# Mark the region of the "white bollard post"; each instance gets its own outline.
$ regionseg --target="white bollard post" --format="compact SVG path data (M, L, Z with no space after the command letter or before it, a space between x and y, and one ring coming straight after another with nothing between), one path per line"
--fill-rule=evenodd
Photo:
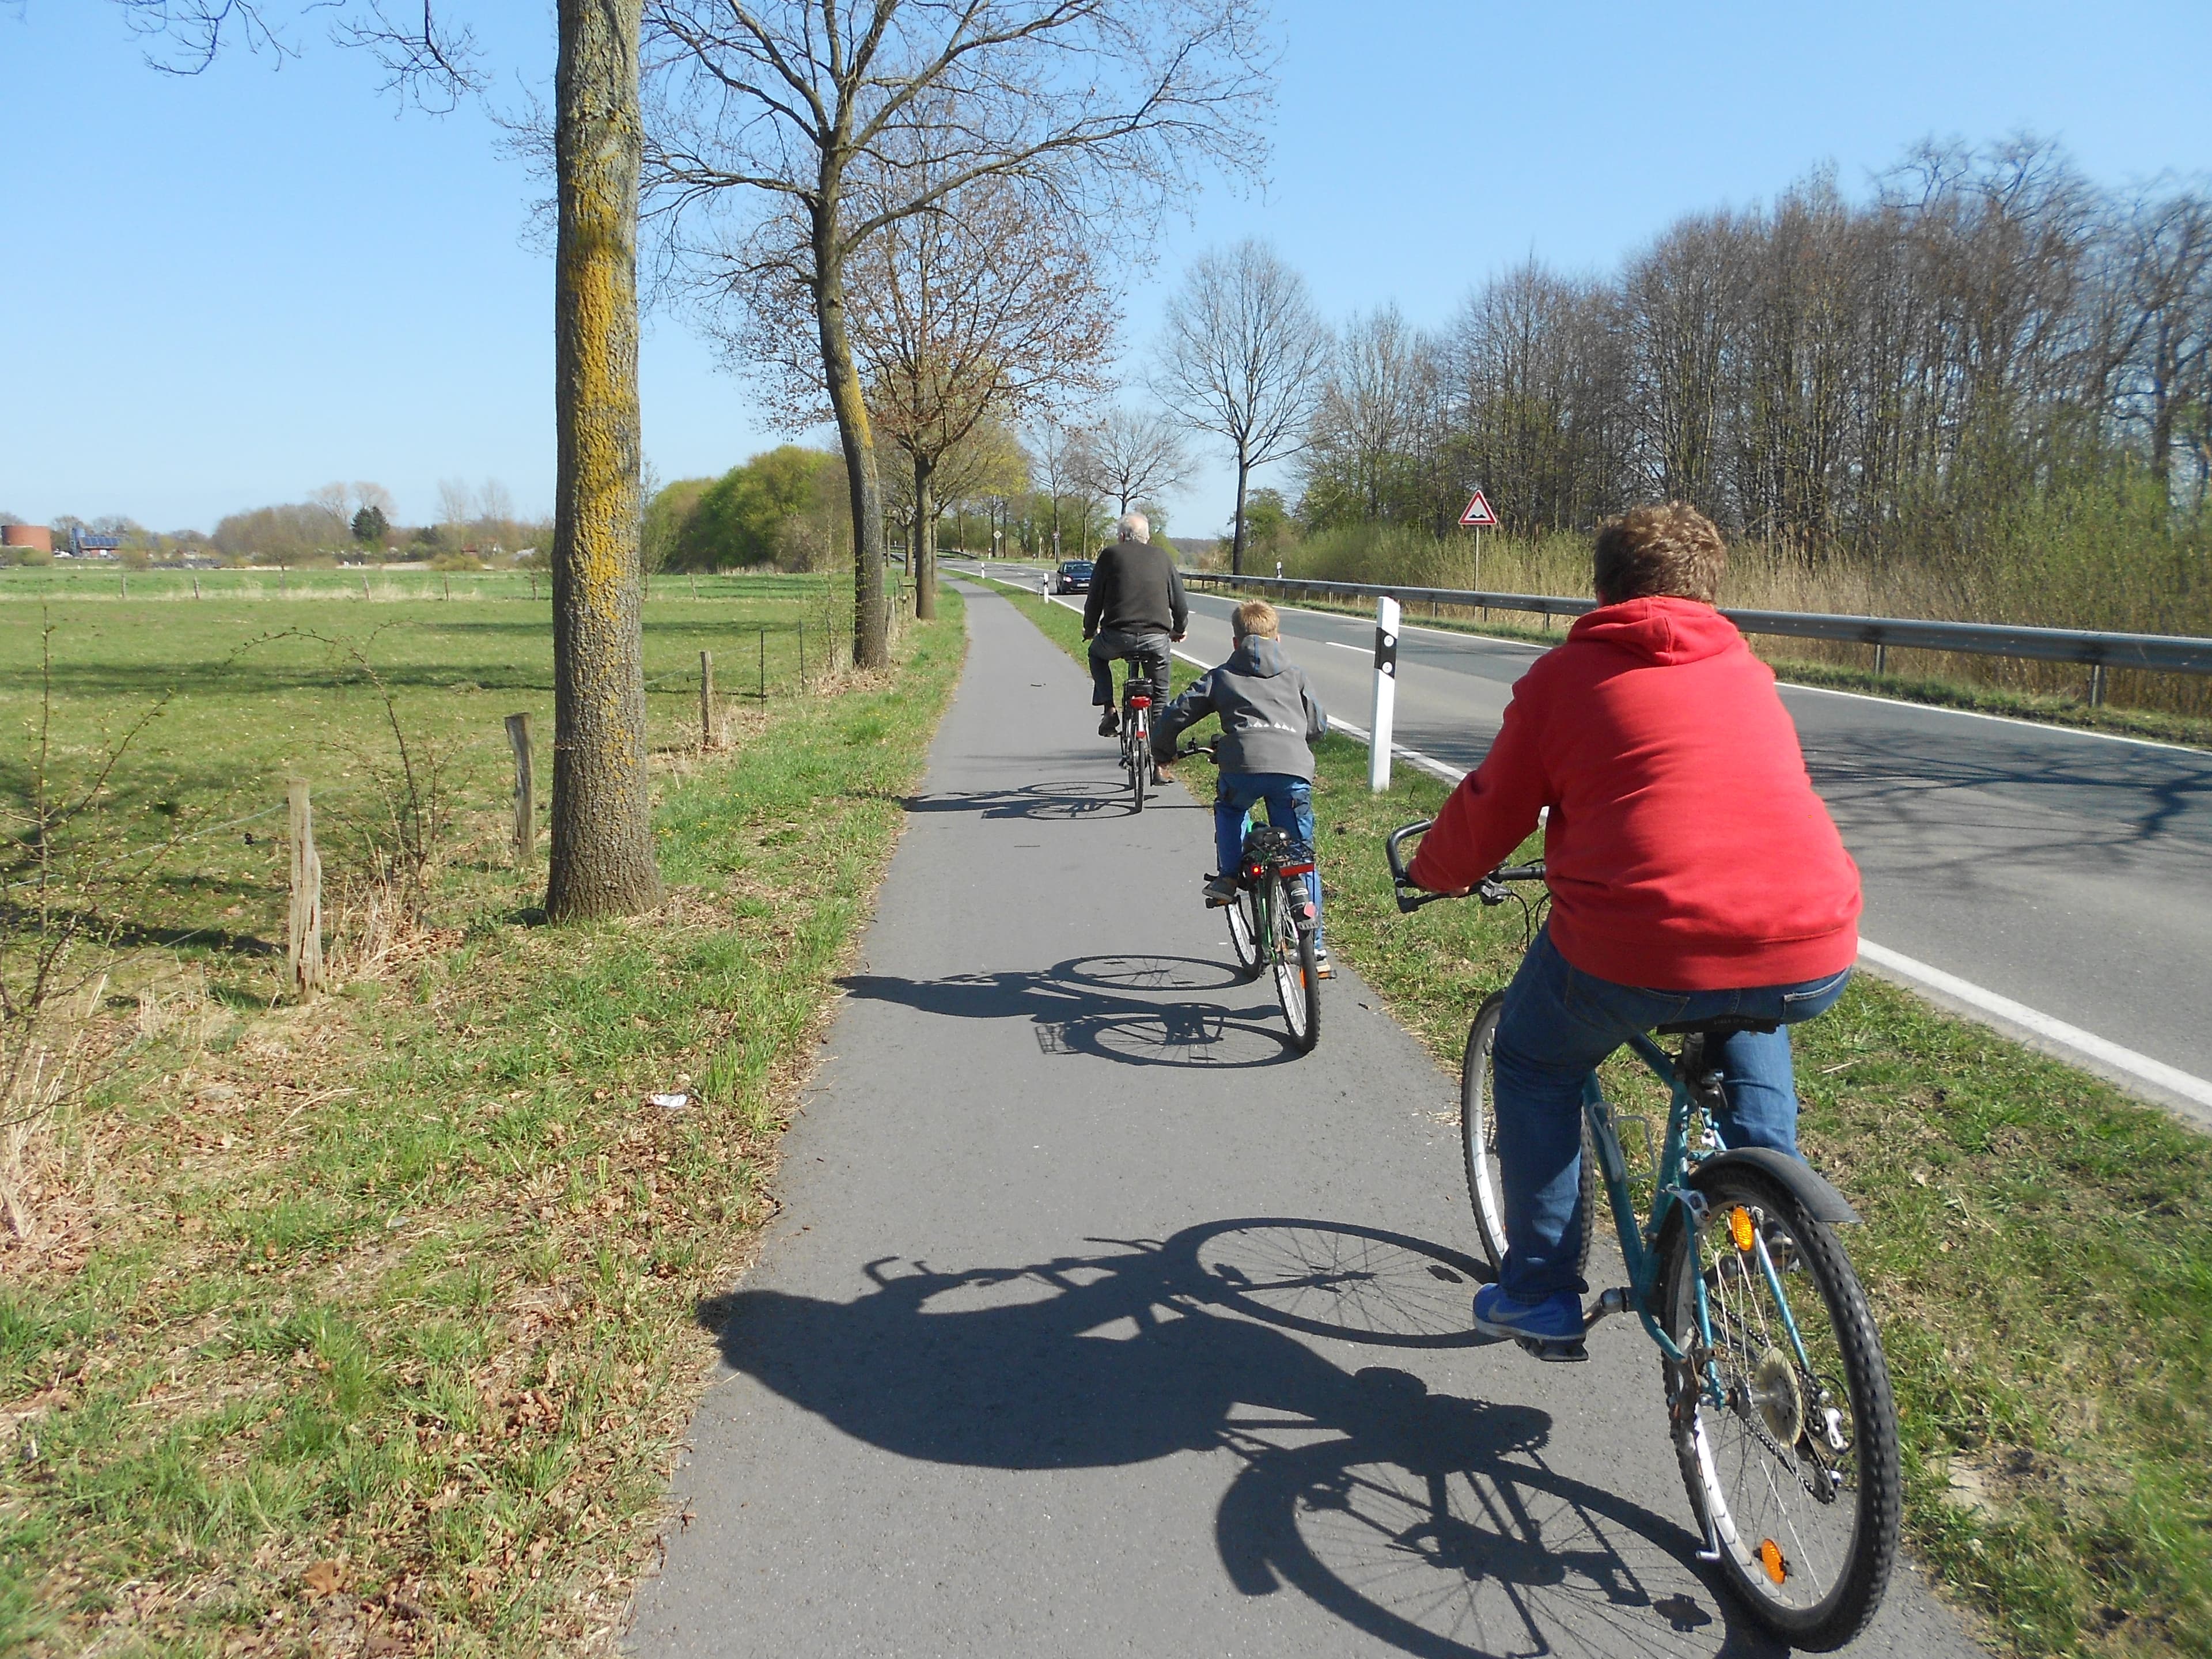
M1385 595L1377 599L1375 654L1375 682L1370 725L1371 738L1369 778L1370 791L1378 794L1388 790L1390 781L1397 650L1401 614L1399 602Z

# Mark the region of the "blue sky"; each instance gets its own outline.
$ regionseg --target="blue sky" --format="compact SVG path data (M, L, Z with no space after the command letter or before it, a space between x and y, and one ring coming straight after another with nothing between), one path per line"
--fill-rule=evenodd
M331 479L374 479L395 492L404 520L429 515L440 477L500 478L526 512L551 499L550 264L529 232L534 185L479 107L439 118L399 111L364 58L328 45L311 16L294 60L235 54L194 79L155 74L108 0L0 0L0 507L34 518L122 512L158 528L207 527L228 510L295 498ZM1631 4L1279 0L1284 56L1269 186L1255 196L1210 188L1133 258L1127 345L1140 359L1163 293L1196 251L1252 233L1271 239L1338 319L1395 299L1418 324L1443 321L1474 282L1531 253L1570 269L1602 270L1682 211L1764 200L1824 160L1853 191L1924 135L1986 139L2027 128L2059 139L2100 180L2212 171L2212 8L2200 0L2100 0L2100 3ZM642 375L647 454L666 478L720 471L780 438L680 318L649 319ZM538 0L445 0L478 27L510 104L550 74L551 6ZM1230 489L1218 465L1171 506L1177 529L1212 529L1227 514Z

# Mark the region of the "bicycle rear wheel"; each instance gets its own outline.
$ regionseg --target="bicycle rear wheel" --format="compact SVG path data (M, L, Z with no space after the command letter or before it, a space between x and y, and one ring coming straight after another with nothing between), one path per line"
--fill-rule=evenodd
M1231 945L1242 975L1248 980L1256 976L1263 963L1260 940L1261 913L1256 896L1250 890L1240 888L1225 908Z
M1665 1363L1673 1436L1692 1508L1719 1547L1721 1571L1739 1598L1771 1630L1804 1648L1838 1648L1861 1632L1881 1604L1896 1552L1900 1501L1895 1412L1885 1358L1863 1291L1832 1230L1811 1216L1781 1182L1752 1170L1723 1165L1692 1177L1710 1207L1697 1233L1677 1214L1659 1310L1665 1329L1701 1369L1710 1359L1726 1403L1717 1407L1683 1364ZM1703 1285L1712 1341L1709 1354L1699 1343L1696 1292Z
M1504 1000L1501 991L1485 999L1471 1027L1463 1058L1461 1094L1461 1135L1467 1184L1485 1255L1494 1273L1501 1270L1507 1248L1502 1181L1498 1157L1492 1057L1496 1034ZM1595 1224L1598 1187L1595 1159L1586 1119L1583 1125L1580 1179L1582 1226L1576 1265L1578 1274L1586 1268Z
M1292 903L1303 902L1304 878L1285 878L1272 906L1275 939L1273 963L1277 994L1294 1044L1301 1053L1310 1053L1317 1044L1320 1022L1319 997L1320 982L1313 932L1297 927L1293 919ZM1302 896L1296 902L1291 898L1291 882L1297 881Z

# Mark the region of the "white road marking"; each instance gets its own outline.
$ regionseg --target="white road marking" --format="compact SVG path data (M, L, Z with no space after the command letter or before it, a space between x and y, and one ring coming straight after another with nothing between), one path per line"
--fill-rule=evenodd
M2051 1043L2142 1080L2212 1111L2212 1083L2126 1048L1863 938L1859 949L1864 960L1893 975L2016 1026Z
M1321 641L1334 647L1371 655L1371 647L1334 641Z
M1974 710L1952 708L1875 695L1784 680L1779 683L1793 690L1881 703L1892 708L1905 707L1934 714L1978 719L2021 726L2039 732L2099 739L2202 756L2205 750L2188 745L2085 728L2080 728Z
M2093 1069L2116 1071L2212 1113L2212 1083L1862 937L1859 945L1861 958L1875 968L1999 1023L2034 1036L2064 1056L2090 1062ZM1465 770L1395 744L1394 755L1454 787L1468 775ZM1930 709L1934 712L2004 720L2042 731L2072 731L2081 736L2112 736L1962 710ZM1371 741L1368 729L1344 720L1332 720L1332 728L1364 744ZM1895 705L1899 701L1817 687L1798 688ZM2165 748L2185 747L2122 737L2113 740ZM1197 660L1179 651L1174 654L1199 666Z

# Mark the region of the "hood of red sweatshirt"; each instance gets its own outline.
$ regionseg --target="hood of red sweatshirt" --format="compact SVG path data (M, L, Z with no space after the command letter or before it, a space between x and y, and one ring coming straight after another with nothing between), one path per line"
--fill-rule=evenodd
M1626 653L1639 660L1660 665L1674 665L1702 659L1741 647L1741 637L1734 625L1711 605L1670 595L1636 599L1600 607L1583 615L1573 624L1567 637L1569 643L1601 645Z

